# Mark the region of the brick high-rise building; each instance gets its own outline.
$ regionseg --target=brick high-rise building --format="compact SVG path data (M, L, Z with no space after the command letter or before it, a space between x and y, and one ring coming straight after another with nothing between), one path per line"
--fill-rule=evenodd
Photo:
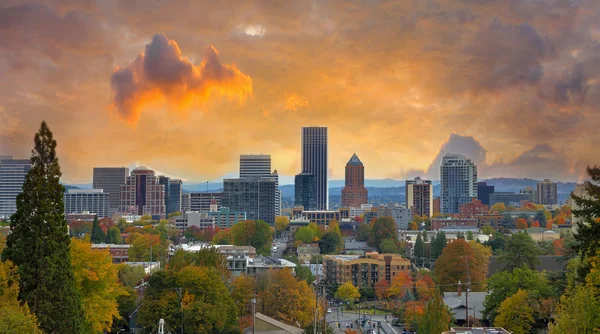
M412 214L415 215L431 217L433 214L433 186L431 180L424 180L417 176L414 180L406 180L405 190L406 198L407 208L411 209Z
M437 214L441 213L441 201L440 197L435 197L433 200L433 214Z
M342 190L342 207L351 208L349 207L360 208L362 204L367 204L368 200L368 192L364 185L364 165L355 153L347 163L345 169L345 186Z
M470 217L484 215L488 215L489 211L488 205L482 204L482 200L473 199L471 203L463 204L459 205L459 212L461 217Z
M142 166L136 168L132 171L130 176L127 177L126 184L121 186L121 197L120 212L138 215L154 215L165 216L166 211L165 194L165 186L159 183L159 180L154 171Z

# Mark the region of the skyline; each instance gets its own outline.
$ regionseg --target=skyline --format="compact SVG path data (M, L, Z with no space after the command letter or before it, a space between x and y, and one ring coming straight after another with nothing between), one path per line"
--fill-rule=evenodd
M366 179L403 179L417 176L437 180L441 151L465 155L477 164L480 178L507 177L582 181L586 165L594 165L597 149L600 96L600 22L600 4L593 1L498 1L462 4L440 0L426 3L378 2L378 6L337 2L295 2L286 7L260 1L241 4L194 2L180 4L106 1L25 3L11 0L0 8L0 17L11 24L0 26L0 39L6 47L0 50L0 72L5 79L0 84L0 155L28 158L34 131L43 118L54 130L66 184L89 183L93 166L129 166L136 163L191 182L216 179L236 172L239 154L271 154L274 168L287 177L300 173L300 134L302 126L327 126L329 130L329 179L343 179L345 162L356 151L365 165Z

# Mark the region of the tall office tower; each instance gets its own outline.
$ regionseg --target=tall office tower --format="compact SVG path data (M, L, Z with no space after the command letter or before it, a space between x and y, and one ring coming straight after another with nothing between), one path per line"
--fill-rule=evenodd
M276 189L275 182L272 178L250 177L235 179L224 179L223 197L221 202L223 207L226 207L235 212L246 212L247 219L252 220L261 219L274 227L275 221L275 211Z
M14 159L9 156L0 156L0 218L9 219L16 211L16 197L22 192L22 188L28 172L31 168L31 163L29 159Z
M176 212L182 212L182 205L183 185L182 181L178 179L171 179L168 192L169 193L168 198L166 205L167 215Z
M187 194L182 194L181 207L181 211L182 215L186 212L191 210L190 205L191 207L191 194L189 193L185 193Z
M558 204L557 189L557 183L553 182L548 179L543 180L545 181L537 183L537 195L539 203L537 204L550 205Z
M295 176L295 201L294 206L303 206L305 211L312 211L316 210L316 180L315 176L309 173L300 173Z
M169 196L170 184L171 180L168 176L159 175L158 178L158 183L164 186L165 192L164 202L166 210L165 213L167 215L169 214L168 209Z
M522 190L521 193L529 196L529 198L528 200L532 203L538 203L538 195L537 190L529 186L528 186Z
M221 206L223 194L222 192L195 192L190 194L190 211L209 212L210 210L211 201L214 199L217 205L218 210Z
M64 195L64 201L65 215L82 213L85 211L96 214L98 218L102 218L111 216L110 210L109 195L108 193L104 193L102 189L69 189Z
M327 127L302 127L302 171L314 175L316 179L316 189L315 197L317 210L328 210L329 191L328 186L328 140Z
M164 216L166 211L165 198L165 186L159 183L159 178L155 176L155 172L143 166L135 168L131 173L131 175L126 178L126 184L121 186L121 203L119 211L123 213L142 215L155 215Z
M433 214L433 188L431 180L424 180L417 176L414 180L406 180L405 189L407 208L411 209L412 214L415 215L431 217Z
M115 213L120 209L121 199L121 186L125 185L127 177L129 176L129 168L125 167L97 167L93 169L93 189L103 189L104 193L108 193L109 195L110 207L111 213Z
M349 208L359 208L364 204L368 204L368 192L364 185L364 166L356 154L354 154L347 163L345 167L345 186L342 190L342 207Z
M477 185L477 199L481 201L482 204L489 205L490 203L489 196L495 191L495 187L492 185L487 185L487 182L478 182Z
M271 176L271 155L264 155L240 155L240 171L239 178L248 177L266 177Z
M443 157L440 169L441 185L441 214L454 214L459 212L459 205L470 203L472 199L477 197L477 166L469 159L461 155L455 154L446 154Z
M261 155L240 155L240 178L251 177L273 178L276 183L276 208L275 206L276 216L279 216L281 212L281 199L278 180L279 181L277 170L272 171L271 166L271 156L269 155L259 154Z

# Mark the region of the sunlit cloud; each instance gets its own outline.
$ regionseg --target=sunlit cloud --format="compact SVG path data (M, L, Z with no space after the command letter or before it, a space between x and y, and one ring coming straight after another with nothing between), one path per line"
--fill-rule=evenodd
M254 25L250 25L242 26L241 29L243 33L249 36L256 36L261 37L265 35L266 30L263 26L256 24Z
M287 93L286 91L285 96L285 105L283 109L287 111L296 111L302 108L309 108L309 102L296 93Z

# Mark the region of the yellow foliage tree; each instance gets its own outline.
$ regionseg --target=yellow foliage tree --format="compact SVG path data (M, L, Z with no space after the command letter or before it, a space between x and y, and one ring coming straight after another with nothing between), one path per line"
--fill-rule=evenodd
M26 303L22 305L18 299L19 289L19 276L17 272L17 268L10 261L0 262L0 333L24 333L41 334L42 332L38 327L37 319L33 313L31 313Z
M87 243L78 239L72 239L70 246L71 260L74 270L76 288L82 297L82 303L85 317L92 327L95 332L100 332L104 330L110 330L112 323L114 317L119 317L117 298L122 295L127 295L126 291L120 283L118 277L118 266L112 263L112 258L109 252L105 250L93 250L90 243Z
M534 311L528 300L528 295L527 291L519 289L517 293L503 301L498 310L498 314L494 321L494 325L498 327L502 327L515 334L525 334L529 332L535 320L533 316Z
M505 212L507 210L506 205L502 202L498 202L491 206L490 211L489 209L490 213L495 213L493 212L501 213Z
M275 224L276 232L279 234L286 230L288 230L287 229L289 225L289 218L285 216L277 216L275 219Z
M352 302L359 299L360 298L360 294L357 288L349 281L348 281L343 284L339 286L335 294L335 298L337 298L347 302Z
M413 287L413 279L408 272L401 272L392 278L389 290L389 295L395 298L403 298L407 291L411 291Z

